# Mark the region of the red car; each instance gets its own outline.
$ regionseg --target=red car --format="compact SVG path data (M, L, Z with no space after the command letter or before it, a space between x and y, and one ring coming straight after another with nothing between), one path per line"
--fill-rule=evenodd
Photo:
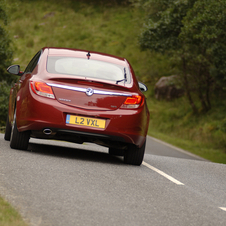
M9 73L21 76L10 92L9 105L9 112L6 124L5 140L10 140L10 148L27 150L30 137L36 138L61 140L78 143L89 142L109 147L109 154L124 156L124 162L128 164L137 165L141 164L144 156L149 119L149 113L144 94L140 91L146 91L147 89L145 85L137 81L133 70L127 59L101 53L74 49L56 48L46 48L40 50L32 59L26 68L24 72L20 72L20 65L12 65L7 69Z

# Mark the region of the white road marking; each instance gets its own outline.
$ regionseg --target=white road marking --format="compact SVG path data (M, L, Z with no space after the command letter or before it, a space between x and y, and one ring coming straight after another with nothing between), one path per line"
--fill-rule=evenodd
M163 172L164 171L159 170L156 168L143 161L142 164L152 170L158 173L169 180L178 185L184 185L184 184L172 177Z
M226 211L226 207L219 207L221 210Z

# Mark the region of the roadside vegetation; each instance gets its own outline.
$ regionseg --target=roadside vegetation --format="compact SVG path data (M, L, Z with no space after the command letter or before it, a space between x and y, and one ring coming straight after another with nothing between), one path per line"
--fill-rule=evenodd
M66 0L62 2L38 0L33 1L27 0L8 0L5 9L8 19L8 23L3 25L11 42L10 49L14 57L9 56L12 64L20 64L23 71L31 58L40 48L47 46L76 48L103 52L127 58L131 63L139 80L147 84L149 90L146 94L151 115L150 122L149 134L155 137L166 141L215 162L226 163L226 118L225 113L226 105L224 64L220 63L224 61L225 54L221 54L220 49L224 48L225 35L222 31L225 21L216 21L224 17L225 8L219 11L219 5L222 1L204 0L177 1L159 0L130 0L118 1L90 0L78 1ZM174 75L176 74L182 77L190 73L191 83L187 84L193 88L188 89L183 97L171 101L161 100L156 100L154 96L154 86L160 77ZM0 82L0 95L1 103L0 125L4 127L7 110L7 95L9 88L4 81ZM204 1L208 1L207 15L202 11L201 17L198 12L203 9ZM193 27L188 23L196 13L200 17L198 21L192 21ZM197 27L207 27L204 31L199 29L200 33L193 28ZM220 13L218 17L210 16L211 12ZM206 18L212 27L210 28L205 24ZM8 76L7 85L11 82L12 78ZM183 66L183 59L186 64L186 72ZM182 30L182 21L186 26ZM194 36L188 34L195 31ZM175 29L174 24L179 24ZM202 39L206 42L203 46ZM202 48L202 52L197 51ZM1 80L6 80L1 76ZM197 67L201 70L196 71ZM199 3L194 6L195 2Z
M161 0L131 0L131 2L144 12L145 18L145 22L139 38L140 47L144 50L161 54L168 57L169 61L167 67L176 69L177 81L184 89L185 94L181 99L168 102L156 102L152 98L150 110L155 113L150 115L152 116L149 132L154 136L158 136L163 139L212 161L225 163L226 141L226 117L225 113L226 81L226 32L225 28L226 24L226 6L225 1L217 0L191 0L187 1Z
M46 46L75 48L103 52L127 58L131 63L138 78L148 86L149 90L146 94L150 112L150 118L149 135L163 140L214 162L226 163L226 65L226 51L225 43L226 35L224 30L226 23L226 9L224 1L216 0L191 0L187 1L161 0L76 0L55 1L51 0L0 0L0 132L4 132L5 121L8 109L8 98L10 87L18 78L7 74L4 70L11 64L20 64L23 71L33 55L41 48ZM186 95L169 101L155 99L154 86L161 76L179 75L186 89ZM10 208L4 201L0 199L0 224L4 226L13 225L24 225L20 223L11 223L5 219L2 224L3 215L8 214L2 208Z
M0 225L3 226L24 226L28 225L26 224L18 213L18 212L9 205L5 200L0 197Z

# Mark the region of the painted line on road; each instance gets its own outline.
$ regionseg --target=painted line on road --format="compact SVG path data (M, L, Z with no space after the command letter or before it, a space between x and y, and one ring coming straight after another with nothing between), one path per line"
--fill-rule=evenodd
M158 173L167 179L178 185L184 185L184 184L172 177L163 172L164 171L159 170L156 168L143 161L142 164L152 170Z
M221 210L226 211L226 207L219 207Z

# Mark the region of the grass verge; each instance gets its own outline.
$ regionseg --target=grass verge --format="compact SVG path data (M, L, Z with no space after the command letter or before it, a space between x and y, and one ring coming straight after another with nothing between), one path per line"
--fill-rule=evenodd
M164 100L160 101L155 100L152 95L147 98L150 112L150 118L149 135L162 140L195 154L211 161L219 163L226 163L226 118L224 113L226 109L225 105L219 105L216 99L213 105L213 109L204 114L196 115L193 114L189 106L185 97L175 100L169 102Z
M23 220L22 218L16 210L8 203L2 198L0 196L0 225L3 226L27 226L27 225Z

